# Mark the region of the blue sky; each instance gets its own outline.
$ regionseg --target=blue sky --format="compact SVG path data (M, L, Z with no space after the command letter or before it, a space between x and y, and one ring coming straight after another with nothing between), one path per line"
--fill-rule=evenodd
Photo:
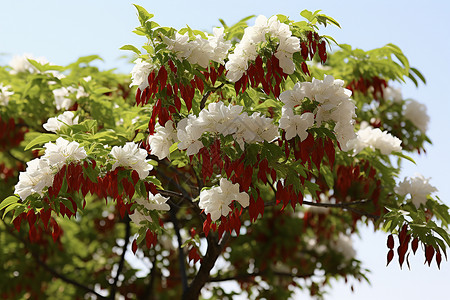
M366 50L384 45L391 42L399 46L410 60L411 65L419 69L427 78L427 85L421 85L417 90L411 82L402 88L404 97L413 98L427 105L430 118L429 135L434 144L427 146L427 155L415 156L417 166L405 163L404 175L413 175L416 171L432 178L431 183L440 190L438 194L443 201L450 205L450 185L448 181L450 134L450 119L448 115L450 104L447 88L449 84L447 72L450 68L450 41L448 33L450 26L450 1L319 1L259 1L256 6L253 1L150 1L97 1L17 0L1 2L0 17L0 65L6 65L14 54L30 53L36 56L43 56L53 63L63 65L74 61L81 55L99 54L104 60L99 66L105 69L116 68L123 73L132 70L121 57L127 53L118 49L125 44L143 45L146 40L131 33L138 23L133 3L141 5L155 15L155 21L162 25L180 28L187 24L194 29L210 30L219 25L218 18L223 18L229 25L246 16L262 14L268 16L279 13L287 15L293 19L300 19L299 13L304 9L315 10L320 9L340 22L342 29L325 28L322 32L333 36L339 43L347 43ZM354 295L342 282L336 285L327 299L406 299L441 298L446 293L450 270L449 263L444 262L439 272L434 264L431 268L423 266L423 258L420 254L412 260L412 270L399 270L397 263L385 268L386 250L386 236L381 233L373 234L371 228L363 230L361 240L355 239L358 256L372 272L370 276L372 286L356 283Z

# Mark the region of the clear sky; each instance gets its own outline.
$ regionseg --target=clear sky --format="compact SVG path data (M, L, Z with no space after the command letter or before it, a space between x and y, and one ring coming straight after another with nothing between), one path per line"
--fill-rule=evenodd
M450 108L449 94L446 89L449 85L447 72L450 68L450 41L449 37L450 19L450 1L388 1L382 0L328 1L266 1L200 1L196 0L180 1L79 0L75 1L45 0L0 0L0 65L6 65L14 54L30 53L36 56L43 56L53 63L63 65L74 61L81 55L99 54L105 61L98 65L104 69L118 68L120 72L128 72L132 69L121 56L128 53L118 49L125 44L141 45L146 41L131 32L139 24L132 3L139 4L155 15L155 21L162 25L180 28L188 24L191 28L207 30L219 25L218 18L223 18L229 25L246 16L262 14L268 17L279 12L300 21L299 13L304 9L315 10L320 9L340 22L342 29L325 29L320 31L332 36L340 43L347 43L366 50L384 45L391 42L399 46L410 60L411 65L419 69L427 78L427 85L421 85L417 90L410 81L403 89L403 95L426 104L431 118L429 135L434 144L427 147L427 155L415 156L417 166L405 163L404 175L413 175L416 171L432 178L431 183L439 189L439 197L450 205L450 188L448 172L450 165L450 119L448 115ZM439 272L434 264L429 268L424 266L421 252L412 261L412 270L400 270L395 262L386 268L386 236L381 233L373 234L370 228L362 231L362 239L355 239L355 246L358 252L357 256L371 272L372 286L356 283L354 295L343 283L336 284L328 299L444 299L448 291L448 281L450 277L450 263L444 261Z

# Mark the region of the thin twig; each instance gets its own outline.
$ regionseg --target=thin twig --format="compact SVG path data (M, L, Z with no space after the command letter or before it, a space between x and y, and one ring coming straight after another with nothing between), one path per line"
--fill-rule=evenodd
M184 252L182 247L183 243L180 232L179 223L176 214L178 210L177 208L172 205L171 206L170 212L171 218L171 220L173 224L177 239L178 245L178 254L179 262L180 266L179 267L182 281L183 293L185 293L188 287L187 276L185 265L185 259Z
M117 288L117 284L124 265L125 260L125 256L129 242L130 237L131 233L130 219L127 214L125 217L125 224L126 226L125 231L124 244L122 248L122 251L120 260L116 275L115 276L114 281L111 288L111 294L109 298L113 300L115 297L116 292Z
M9 227L3 219L2 220L6 227L5 231L18 240L23 243L26 248L31 254L34 260L47 271L53 275L53 276L58 278L74 286L87 292L95 295L101 299L107 299L107 298L98 293L94 290L74 280L69 278L62 274L61 274L41 260L34 250L30 247L29 243L19 236L7 228Z

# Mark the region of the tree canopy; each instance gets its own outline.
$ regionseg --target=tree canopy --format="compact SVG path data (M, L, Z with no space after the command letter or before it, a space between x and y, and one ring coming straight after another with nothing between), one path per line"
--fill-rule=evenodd
M319 34L322 26L340 26L336 20L320 12L301 11L302 21L295 21L283 15L248 17L231 26L221 20L222 27L206 32L187 27L180 29L160 26L143 7L136 5L139 25L134 32L148 39L144 46L125 45L121 49L132 52L134 65L131 75L99 70L91 64L98 56L83 57L66 66L53 65L43 58L17 56L6 66L0 67L0 173L1 249L0 295L5 298L47 298L56 294L62 299L93 297L114 299L118 294L127 299L164 299L231 298L236 294L224 288L223 282L234 281L249 298L282 299L292 297L297 289L308 289L313 296L322 297L331 278L368 280L368 272L355 256L350 237L369 223L387 234L386 263L396 258L400 266L409 265L409 257L419 251L429 265L434 262L439 267L450 241L448 233L449 209L435 194L438 190L424 176L398 178L403 162L414 152L422 153L431 142L427 136L429 118L424 105L417 101L403 98L397 86L408 81L425 83L425 77L411 65L399 47L393 44L367 51L336 42L333 37ZM149 269L144 275L135 264L138 260ZM334 44L339 50L329 51Z

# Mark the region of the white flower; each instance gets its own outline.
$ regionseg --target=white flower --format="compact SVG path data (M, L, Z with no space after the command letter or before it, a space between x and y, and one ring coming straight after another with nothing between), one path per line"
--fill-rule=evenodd
M17 55L13 57L9 64L10 65L12 69L10 72L12 74L16 74L24 72L28 72L32 73L37 72L36 68L30 63L28 59L30 59L34 60L43 65L49 62L48 61L47 59L43 57L36 58L34 57L30 54L24 54L20 56Z
M4 106L8 105L9 101L9 96L13 95L15 93L13 92L8 90L12 87L8 85L4 86L3 83L0 83L0 106Z
M187 33L186 32L183 36L177 32L175 34L175 39L170 39L164 36L163 35L164 42L168 45L168 49L174 52L179 60L181 60L189 56L191 51L189 43L189 37Z
M333 247L335 251L339 252L344 256L345 260L350 260L354 258L356 254L356 251L354 250L352 241L351 237L347 236L342 233L340 233L338 238L337 240L332 242L331 246Z
M314 122L314 115L311 113L304 113L301 115L294 115L293 109L283 107L282 112L282 116L279 121L279 128L284 129L286 133L286 139L289 140L294 138L297 134L300 138L302 142L308 136L307 129L313 126Z
M189 43L190 49L191 50L188 56L187 55L187 60L192 64L197 64L204 68L207 68L209 64L210 59L213 53L213 49L211 45L208 41L204 39L199 36L197 36L195 40Z
M73 162L79 161L86 158L87 156L85 149L79 143L74 141L70 142L66 140L61 137L59 137L54 144L50 142L45 144L43 148L46 148L44 156L42 158L48 160L50 166L59 170L63 165L68 163Z
M71 93L76 93L76 99L79 99L83 97L89 97L89 94L84 90L83 86L79 86L78 88L70 87L67 88L67 90Z
M159 192L155 195L153 195L150 191L149 193L149 197L148 199L140 198L136 199L137 203L144 206L147 210L161 210L166 211L170 210L170 206L166 203L169 198L170 197L163 197Z
M205 130L198 124L197 119L194 115L189 115L188 118L185 118L179 121L177 125L177 139L179 140L178 149L182 150L186 150L186 154L189 156L197 154L198 152L203 146L202 142L199 140Z
M404 113L405 118L409 120L423 133L427 131L430 118L427 113L427 108L425 105L418 102L412 99L411 99L406 102Z
M237 82L248 68L248 62L255 60L258 54L258 44L266 42L266 33L274 40L278 40L278 48L274 55L279 59L280 66L286 74L292 74L295 69L295 65L292 59L293 53L300 51L300 44L299 39L293 36L288 25L280 22L276 16L272 16L268 21L266 17L261 15L256 18L254 26L248 27L244 30L244 34L241 41L236 46L234 52L228 56L229 60L225 66L227 73L226 77L232 82Z
M170 148L177 139L177 134L175 130L174 125L172 120L168 120L164 126L160 126L158 122L155 129L155 134L148 136L148 144L150 145L151 153L157 156L161 160L167 157L170 152Z
M403 181L398 183L398 184L395 188L395 192L400 195L405 196L409 193L411 197L410 200L414 204L416 208L419 208L421 204L425 204L427 200L427 196L434 192L438 191L436 187L432 186L429 182L430 178L425 178L420 174L416 174L415 177L405 177Z
M129 86L138 86L138 88L142 91L147 87L149 86L148 81L148 77L152 70L155 69L155 66L147 61L145 61L140 58L139 58L134 61L135 65L132 70L131 72L132 78L132 82Z
M239 192L239 184L232 184L232 182L224 178L221 178L219 186L212 188L208 190L204 190L200 193L199 208L204 209L206 214L211 214L211 220L214 221L218 220L222 216L227 216L231 212L231 208L229 206L232 202L234 200L238 201L242 207L247 207L249 204L249 197L247 193L243 192Z
M208 36L208 41L213 50L210 60L223 64L226 57L228 53L228 51L231 47L231 41L226 41L224 38L224 28L222 27L220 28L214 28L213 31L213 36Z
M223 102L219 101L220 102L211 103L208 105L208 109L203 109L200 113L197 119L198 124L206 131L222 134L225 136L234 133L236 130L236 120L238 120L243 107L238 105L233 105L225 106Z
M70 93L68 89L64 87L61 88L53 90L53 92L55 103L57 110L63 110L61 109L67 110L73 105L73 101L69 98Z
M129 167L136 171L139 175L140 179L144 179L149 175L149 171L153 169L152 165L148 164L149 160L146 160L147 155L147 151L143 149L138 148L138 145L133 142L127 142L123 147L114 146L110 153L114 158L115 162L112 167L112 171L113 170L120 166L125 167Z
M403 99L402 95L401 90L400 88L395 88L388 86L386 87L382 86L383 93L383 97L385 100L389 100L394 102L397 103L401 103Z
M20 172L19 177L19 181L15 187L15 194L19 195L19 196L23 201L30 195L36 193L42 196L44 188L51 186L53 184L54 172L50 166L49 161L43 158L37 158L27 163L27 168L25 172Z
M49 131L56 133L67 125L71 125L78 124L78 122L79 116L75 117L73 112L71 111L67 111L57 117L49 118L47 122L43 124L43 128Z
M147 221L152 222L152 220L150 216L145 215L136 209L135 209L133 214L129 215L130 218L132 222L139 226L141 226L140 222L141 223L143 221Z
M378 128L374 128L369 126L367 122L363 122L359 131L355 134L358 136L354 139L348 142L348 147L354 150L354 154L358 153L363 149L367 147L374 149L379 149L382 154L387 155L393 152L399 152L402 150L401 145L401 140L393 136L386 131L382 131Z

